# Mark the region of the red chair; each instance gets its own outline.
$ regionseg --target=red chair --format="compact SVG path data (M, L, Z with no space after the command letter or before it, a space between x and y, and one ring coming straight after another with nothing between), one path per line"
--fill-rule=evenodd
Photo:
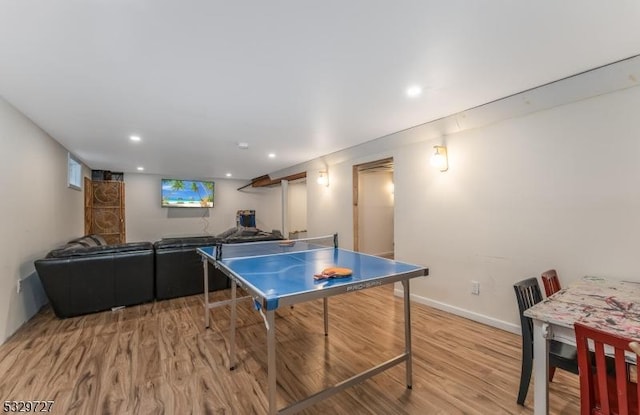
M546 296L548 297L560 290L561 288L559 280L557 273L555 269L551 269L545 272L540 275L544 285L545 291Z
M630 366L625 357L625 351L631 355L635 354L629 346L630 339L596 329L576 322L574 325L576 337L580 386L581 415L638 415L640 411L640 404L638 400L640 393L640 383L631 383L629 370ZM613 354L614 370L607 368L607 360ZM589 343L592 343L593 355L589 351ZM605 357L605 345L608 353ZM636 361L638 357L636 353Z

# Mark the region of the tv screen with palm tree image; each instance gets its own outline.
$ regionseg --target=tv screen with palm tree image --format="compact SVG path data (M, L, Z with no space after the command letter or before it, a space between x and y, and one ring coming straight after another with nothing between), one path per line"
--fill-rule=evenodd
M185 180L167 179L162 179L161 187L162 207L182 207L205 208L212 208L214 205L214 181Z

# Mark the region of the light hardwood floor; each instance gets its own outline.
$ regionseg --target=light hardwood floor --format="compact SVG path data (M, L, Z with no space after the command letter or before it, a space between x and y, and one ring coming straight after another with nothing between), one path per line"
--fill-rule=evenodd
M45 308L0 347L0 396L2 400L55 400L52 413L60 414L266 414L266 370L265 329L261 318L246 301L239 307L238 368L229 372L227 356L229 313L226 308L212 310L213 328L205 330L201 296L192 296L63 320L57 319L49 308ZM532 414L533 382L524 408L516 404L520 367L520 337L418 304L413 304L413 390L406 390L404 365L397 366L305 410L302 414ZM278 349L278 402L281 407L401 353L403 346L403 318L402 299L393 296L391 287L381 287L330 298L330 335L323 336L322 301L308 302L280 312L276 318ZM579 410L578 377L559 370L550 388L550 409L552 414L577 414ZM223 299L229 292L216 292L212 297Z

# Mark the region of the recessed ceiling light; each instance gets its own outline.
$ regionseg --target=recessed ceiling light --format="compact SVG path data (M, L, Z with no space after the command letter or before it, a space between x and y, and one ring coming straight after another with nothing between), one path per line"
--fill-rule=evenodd
M420 96L422 92L422 88L421 87L417 85L414 85L407 88L406 93L408 97L415 97Z
M231 177L232 175L232 173L226 173L225 176L227 177Z
M274 153L269 153L268 156L270 158L275 158L276 156L276 154Z
M138 171L143 171L144 169L144 167L140 166L138 167L137 168Z
M239 148L242 149L247 149L249 148L249 144L245 142L239 142L238 145Z
M131 135L130 138L131 141L137 142L141 141L141 137L136 135Z

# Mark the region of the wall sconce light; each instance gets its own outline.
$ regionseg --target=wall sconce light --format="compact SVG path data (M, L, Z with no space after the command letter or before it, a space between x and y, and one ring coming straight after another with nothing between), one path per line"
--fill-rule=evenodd
M328 173L326 170L323 170L318 173L317 183L320 185L328 187L329 186L329 182Z
M431 164L442 172L448 171L448 161L447 150L446 146L434 145L435 152L432 156L431 160Z

